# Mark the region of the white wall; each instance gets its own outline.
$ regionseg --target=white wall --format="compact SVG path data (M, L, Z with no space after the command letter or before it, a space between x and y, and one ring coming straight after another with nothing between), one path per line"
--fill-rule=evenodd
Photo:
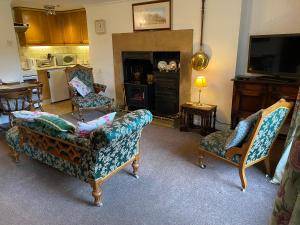
M13 25L13 21L11 8L9 0L0 0L0 29L1 33L0 38L0 77L3 81L7 82L22 81L18 49L17 44L16 36Z
M193 79L199 74L206 76L208 83L208 87L203 91L202 100L209 103L218 105L218 120L229 123L230 119L232 94L232 82L229 80L234 77L235 73L239 31L241 7L241 0L229 0L225 1L215 0L208 0L206 6L206 11L204 41L207 49L211 56L211 60L207 69L201 73L193 72ZM85 5L87 13L87 17L90 43L90 62L94 69L95 81L104 83L108 85L108 94L114 97L114 82L113 59L111 33L117 33L132 32L132 19L131 4L135 2L142 2L140 1L120 1L112 3L102 3ZM200 22L201 0L173 0L173 29L194 29L194 53L199 49L200 35ZM106 20L107 33L103 35L97 35L94 31L94 20L101 19ZM198 94L197 89L192 86L192 100L198 101Z
M295 33L300 33L300 21L299 17L300 7L300 1L298 0L243 0L243 15L246 15L241 18L241 23L244 27L241 27L241 31L240 42L238 51L237 74L241 75L246 74L248 54L249 38L250 35L274 34Z

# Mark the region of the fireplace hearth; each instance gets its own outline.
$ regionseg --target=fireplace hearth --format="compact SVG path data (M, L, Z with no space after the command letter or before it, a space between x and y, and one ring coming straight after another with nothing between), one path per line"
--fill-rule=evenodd
M179 90L180 70L179 68L171 71L165 70L161 72L158 68L158 63L162 61L168 63L172 62L173 64L180 65L180 52L122 52L123 73L125 94L126 103L129 109L132 110L143 108L149 109L154 115L161 116L173 116L178 114L179 110Z

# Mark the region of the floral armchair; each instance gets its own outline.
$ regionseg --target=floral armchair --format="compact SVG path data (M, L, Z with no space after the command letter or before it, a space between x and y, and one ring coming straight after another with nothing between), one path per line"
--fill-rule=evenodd
M232 131L217 131L207 136L201 140L199 150L199 163L201 168L205 168L203 161L204 156L207 155L211 156L217 159L220 159L238 168L242 186L242 190L245 191L247 184L245 169L259 162L264 161L267 174L270 174L269 153L288 114L294 103L287 102L283 99L282 99L268 108L263 110L257 121L253 130L250 134L249 138L243 143L241 147L232 147L225 151L225 144Z
M17 125L10 129L6 135L6 139L13 152L13 155L17 161L20 153L24 153L34 159L38 160L67 174L76 177L85 182L89 183L93 189L92 193L95 205L101 205L102 193L101 186L105 180L132 162L133 174L137 177L140 156L139 147L139 141L141 134L143 128L152 121L152 114L147 110L137 110L121 117L115 120L111 125L107 125L93 132L89 138L80 138L79 136L69 133L55 131L37 122L25 122L17 121Z
M66 68L65 71L67 76L67 80L70 81L75 77L79 78L91 91L89 94L84 97L80 96L76 89L69 85L70 94L71 98L72 106L72 112L77 111L79 116L79 120L84 120L83 111L89 109L101 109L106 108L110 110L113 104L114 99L105 96L100 93L105 92L106 86L101 84L95 83L93 77L92 68L88 68L80 65L75 66Z

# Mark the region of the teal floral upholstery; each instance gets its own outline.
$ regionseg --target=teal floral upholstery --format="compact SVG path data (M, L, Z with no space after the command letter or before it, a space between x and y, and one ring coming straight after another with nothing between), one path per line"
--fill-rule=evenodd
M268 155L270 149L275 137L285 118L289 112L290 111L286 108L278 108L278 109L274 111L264 118L261 126L256 136L253 144L247 158L246 164L259 159L263 157Z
M225 158L226 149L225 148L226 142L228 138L229 138L233 131L229 130L225 131L217 131L208 135L201 140L200 144L200 148L204 149L221 157ZM239 163L240 160L238 155L235 155L232 159L233 162L238 163Z
M80 108L85 108L98 107L112 104L113 101L114 100L103 95L98 94L94 92L92 93L90 93L84 97L80 96L76 96L72 99L75 105Z
M90 88L91 91L94 92L93 78L85 73L85 71L81 70L77 70L71 74L70 75L70 81L75 77L76 77L81 81L89 88Z
M297 133L295 138L294 138L292 147L287 164L277 195L274 208L271 219L270 225L296 225L300 224L300 128L298 123L297 125Z
M137 145L143 128L152 121L152 114L147 110L137 110L115 120L111 125L107 125L97 130L91 134L90 138L82 138L70 133L54 131L37 122L22 122L18 121L17 125L29 128L40 133L47 135L54 138L58 138L71 143L85 148L87 150L81 153L79 165L55 156L47 152L25 143L22 147L19 144L19 133L18 126L15 126L8 131L6 135L6 139L9 145L18 152L24 153L29 156L55 168L67 174L78 178L86 182L90 180L94 180L103 178L107 175L133 158L138 152Z
M87 109L102 108L107 107L110 111L112 104L113 106L114 99L104 96L100 93L106 91L106 86L101 84L95 83L93 79L92 69L80 65L76 65L75 67L65 69L69 82L75 77L81 80L91 91L91 92L83 97L77 93L77 92L70 84L69 86L73 111L77 111L79 115L79 120L84 120L82 113L83 110Z

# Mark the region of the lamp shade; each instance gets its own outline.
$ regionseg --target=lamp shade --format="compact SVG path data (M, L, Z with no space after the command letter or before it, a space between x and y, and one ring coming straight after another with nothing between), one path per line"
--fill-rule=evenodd
M206 79L204 76L199 76L195 79L194 84L195 86L199 88L206 87L207 86Z

